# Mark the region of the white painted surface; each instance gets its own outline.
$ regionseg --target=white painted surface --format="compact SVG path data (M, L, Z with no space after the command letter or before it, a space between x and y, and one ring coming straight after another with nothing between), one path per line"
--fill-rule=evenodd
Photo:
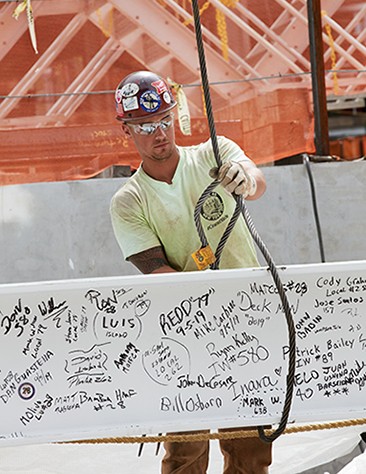
M259 268L96 279L85 279L0 286L0 411L2 444L99 438L106 436L126 436L185 430L278 423L282 414L288 366L288 329L277 290L267 270ZM366 385L366 261L292 266L278 270L293 314L297 337L295 387L290 421L339 420L365 417Z

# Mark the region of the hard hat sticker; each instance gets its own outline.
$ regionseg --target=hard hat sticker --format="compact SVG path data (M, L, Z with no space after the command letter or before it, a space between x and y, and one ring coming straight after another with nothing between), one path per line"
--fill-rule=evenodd
M144 111L149 112L151 113L156 111L160 108L161 102L160 96L155 91L151 90L147 90L141 95L140 99L140 103L141 107Z
M133 110L137 110L139 107L138 100L136 96L131 97L125 98L122 101L123 108L125 112Z
M117 89L115 95L115 100L118 104L121 103L122 99L122 91L119 89Z
M124 111L122 107L122 104L118 103L116 105L116 110L118 115L121 117L124 115Z
M164 92L163 97L163 98L165 102L165 103L170 104L172 100L171 96L168 91Z
M121 90L120 90L123 97L129 97L133 96L137 94L139 90L139 88L138 84L134 83L128 83L124 85Z
M151 84L156 90L158 94L162 94L164 92L168 91L168 88L166 84L163 80L159 80L157 81L151 83Z

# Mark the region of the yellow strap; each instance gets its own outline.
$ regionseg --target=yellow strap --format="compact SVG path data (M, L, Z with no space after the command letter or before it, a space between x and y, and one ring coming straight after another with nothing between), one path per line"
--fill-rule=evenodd
M24 11L25 11L27 4L27 0L23 0L23 2L16 7L12 15L17 21L18 19L20 14Z
M168 82L172 88L176 93L178 116L179 125L181 132L185 135L191 135L191 120L189 108L187 99L184 91L182 85L175 82L168 78Z
M34 50L36 54L38 54L37 43L34 23L33 10L31 4L31 0L23 0L23 2L16 7L14 11L12 16L17 20L18 20L20 14L26 10L29 31L32 45Z

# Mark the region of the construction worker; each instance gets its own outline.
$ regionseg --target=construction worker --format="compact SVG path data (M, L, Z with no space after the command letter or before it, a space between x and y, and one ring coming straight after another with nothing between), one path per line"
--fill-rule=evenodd
M198 199L212 181L213 169L217 166L210 140L190 147L177 146L175 142L174 119L174 109L176 101L168 84L164 79L149 71L138 71L127 76L119 83L115 94L117 118L121 122L123 134L132 140L142 160L141 165L134 175L124 184L112 198L110 212L115 235L126 260L131 261L143 274L198 270L191 255L202 246L194 222L194 210ZM257 199L264 193L266 186L263 173L244 153L239 146L229 139L219 136L218 143L222 165L216 174L220 184L209 195L201 210L202 224L211 247L215 249L232 215L235 205L232 193L239 194L250 200ZM258 438L243 438L234 440L220 440L220 447L224 457L224 474L266 474L271 461L271 445L263 442ZM209 456L209 441L198 442L165 443L165 456L162 463L162 474L206 474ZM240 218L235 225L221 256L220 268L232 268L255 267L259 265L251 236L244 220Z

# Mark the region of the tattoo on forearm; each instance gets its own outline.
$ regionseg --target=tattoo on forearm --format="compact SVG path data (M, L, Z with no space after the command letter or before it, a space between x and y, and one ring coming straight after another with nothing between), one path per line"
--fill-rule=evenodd
M156 247L145 251L141 252L130 257L128 260L139 269L142 273L147 274L152 272L155 270L164 266L170 266L161 247Z

